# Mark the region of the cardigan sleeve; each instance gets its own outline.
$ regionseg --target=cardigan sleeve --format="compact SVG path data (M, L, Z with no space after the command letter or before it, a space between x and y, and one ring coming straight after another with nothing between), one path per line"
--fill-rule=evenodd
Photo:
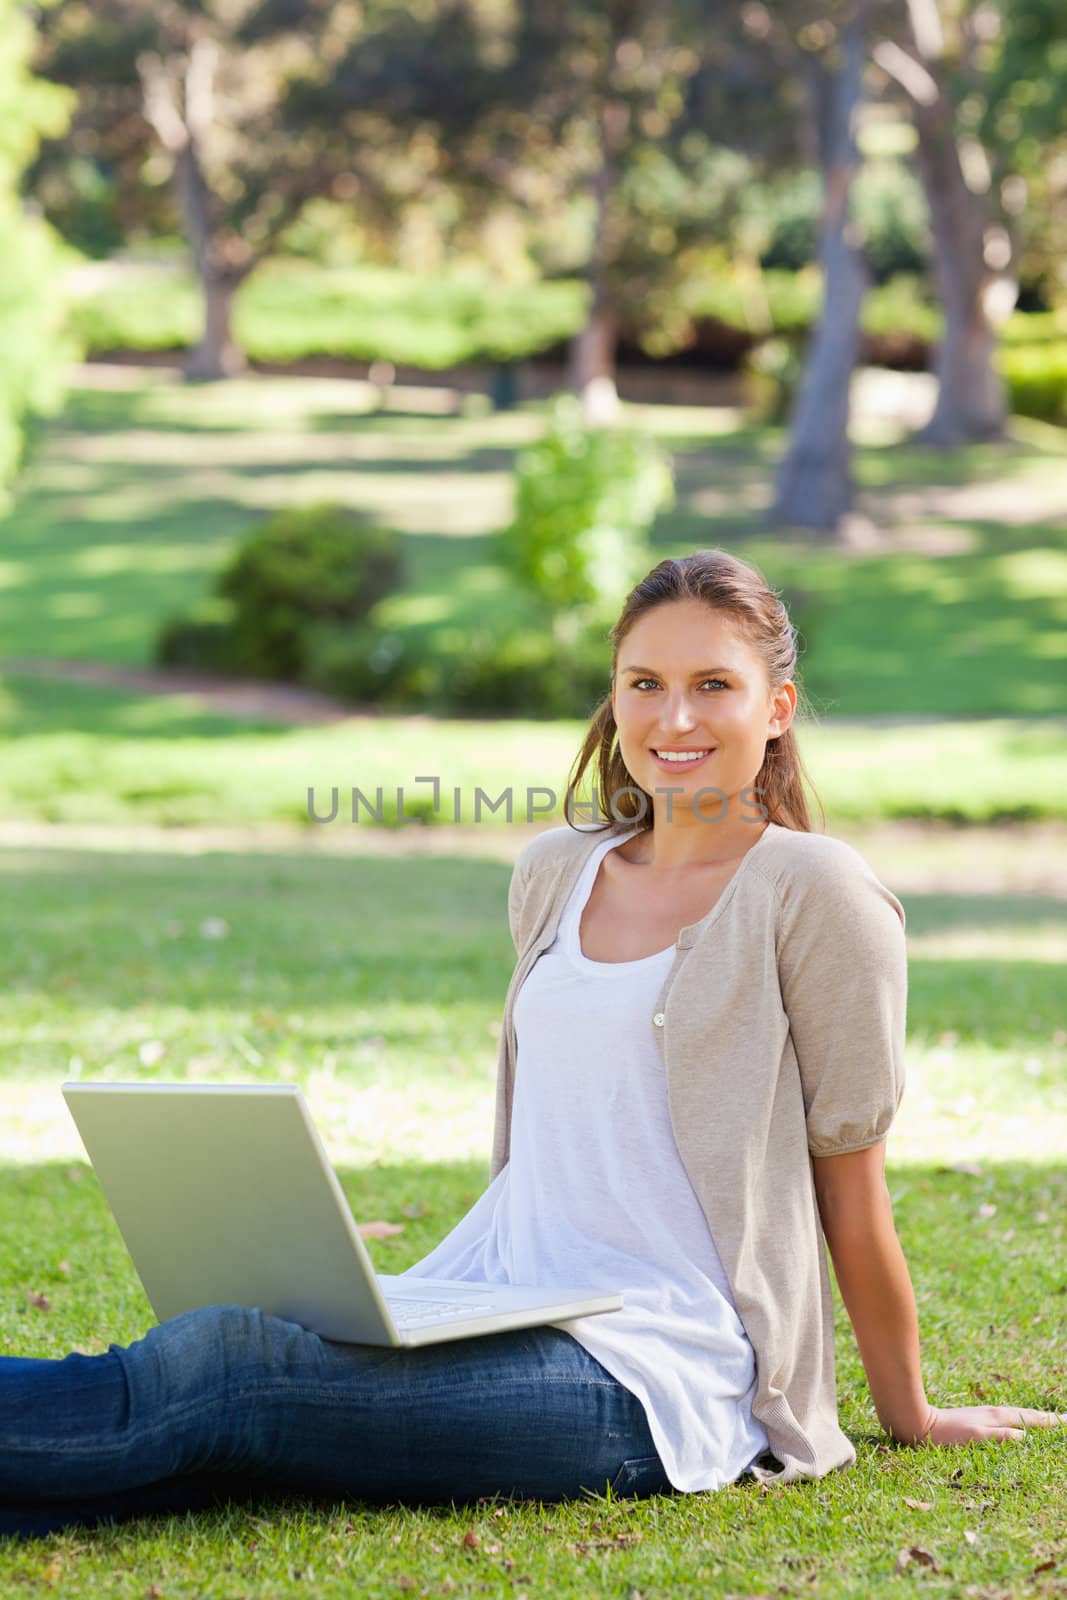
M817 1158L863 1149L885 1139L904 1093L907 974L904 910L898 898L880 882L860 853L846 846L823 853L816 867L789 886L780 899L778 964L781 992L800 1073L809 1153Z
M514 863L508 891L508 913L511 936L518 956L520 948L520 915L529 875L529 864L526 846L520 852Z

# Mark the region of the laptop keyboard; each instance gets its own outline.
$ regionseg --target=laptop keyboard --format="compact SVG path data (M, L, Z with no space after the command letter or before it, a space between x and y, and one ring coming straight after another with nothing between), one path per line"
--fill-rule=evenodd
M397 1327L410 1327L432 1322L439 1322L467 1318L473 1314L493 1310L493 1301L487 1297L468 1297L461 1303L454 1298L446 1299L418 1299L406 1296L402 1299L388 1299L390 1312Z

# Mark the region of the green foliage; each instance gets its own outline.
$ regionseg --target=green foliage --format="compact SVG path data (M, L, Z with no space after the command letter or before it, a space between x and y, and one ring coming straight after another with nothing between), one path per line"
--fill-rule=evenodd
M32 78L27 69L34 35L17 0L0 0L0 36L5 42L0 54L0 259L3 263L3 286L0 295L0 479L0 501L21 457L23 424L29 414L54 409L59 399L62 364L74 353L73 342L60 336L61 308L56 286L63 252L50 228L24 210L19 199L19 179L42 134L58 134L66 124L68 95L63 91Z
M312 625L304 634L304 660L303 681L307 686L351 703L380 704L393 707L416 706L422 708L434 702L439 693L441 678L439 662L417 649L410 636L378 627L369 621L352 627L328 623Z
M235 335L253 360L281 362L317 355L368 361L382 360L436 370L474 359L516 359L540 352L569 337L581 324L588 292L576 280L525 284L497 284L481 273L452 271L430 277L399 269L369 266L324 268L311 263L280 259L263 264L236 292L234 314ZM186 348L200 335L200 294L193 276L182 264L130 261L113 264L113 282L88 285L69 311L71 329L93 350Z
M305 672L308 629L317 624L349 625L362 621L380 598L401 586L405 571L395 532L373 526L345 507L323 503L277 512L246 535L220 573L215 586L215 600L228 603L229 609L217 609L166 625L157 642L157 659L177 663L221 666L258 677L297 682Z
M568 395L557 402L544 437L521 453L516 462L516 504L513 524L498 540L498 551L509 566L554 612L577 610L589 621L614 612L649 564L647 534L658 511L673 504L672 470L669 459L653 437L633 431L587 427L577 401Z
M352 623L362 620L379 599L402 585L404 568L395 533L372 526L346 508L325 503L276 513L246 537L220 575L216 591L234 604L233 659L239 669L261 677L298 680L304 668L304 635L308 624L317 622Z
M1008 386L1010 411L1067 426L1067 342L1026 345L1009 344L999 352L998 364Z
M764 341L753 349L745 360L745 370L749 409L756 420L767 425L781 425L787 421L803 371L803 363L795 340L776 337Z
M156 661L162 665L204 672L224 672L235 669L232 648L235 618L234 605L218 596L209 596L191 612L166 622L160 630L156 645Z
M533 719L587 718L608 688L609 645L592 629L573 641L558 641L550 629L496 633L485 629L474 635L443 681L441 696L450 713L483 715L508 714Z
M917 274L925 270L929 248L926 208L919 179L898 160L868 160L860 170L854 184L853 213L862 232L864 252L876 282L882 284L898 274ZM755 186L747 205L749 226L757 220L769 240L760 255L764 268L795 272L817 260L819 228L822 205L822 179L816 171L804 171L772 186Z

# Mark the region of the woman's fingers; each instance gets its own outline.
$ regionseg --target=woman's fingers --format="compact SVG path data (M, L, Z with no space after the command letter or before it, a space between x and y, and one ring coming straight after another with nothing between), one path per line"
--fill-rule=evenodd
M994 1408L997 1421L1009 1425L1014 1424L1018 1427L1024 1426L1028 1427L1057 1426L1067 1423L1067 1413L1058 1413L1018 1407L1000 1406Z

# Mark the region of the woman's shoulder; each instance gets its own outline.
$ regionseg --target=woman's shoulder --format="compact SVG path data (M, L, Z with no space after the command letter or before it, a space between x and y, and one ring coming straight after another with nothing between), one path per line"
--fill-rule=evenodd
M608 837L617 838L629 829L609 824L575 824L564 823L541 831L523 843L515 859L515 871L518 876L528 877L546 867L559 865L571 859L577 860L585 856L602 840Z
M836 836L772 825L761 840L753 865L769 879L780 894L815 893L862 880L878 882L873 868L860 851L849 842Z

